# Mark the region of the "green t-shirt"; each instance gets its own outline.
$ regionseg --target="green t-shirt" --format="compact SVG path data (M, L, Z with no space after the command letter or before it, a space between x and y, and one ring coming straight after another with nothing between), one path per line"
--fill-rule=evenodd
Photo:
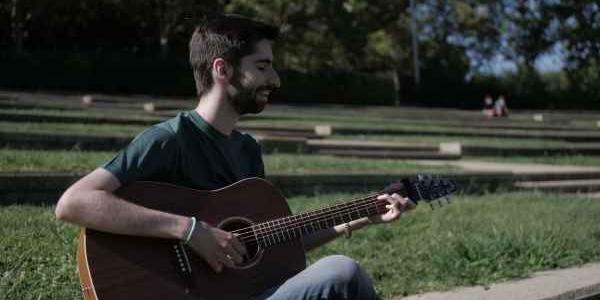
M224 135L203 120L197 111L182 112L175 117L153 126L138 135L127 147L122 150L111 160L101 166L116 176L122 185L135 181L154 181L165 182L197 189L206 190L218 189L248 177L264 177L264 168L259 144L249 135L235 130L228 136Z

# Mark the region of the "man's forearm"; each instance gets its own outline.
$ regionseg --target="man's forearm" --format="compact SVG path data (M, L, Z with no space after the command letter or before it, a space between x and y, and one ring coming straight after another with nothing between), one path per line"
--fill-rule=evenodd
M56 210L57 219L102 231L120 234L166 238L181 239L185 236L190 225L190 218L150 209L123 200L109 192L101 190L67 192L58 203Z
M371 222L366 218L362 218L346 223L335 226L334 227L322 230L310 235L303 237L302 241L303 241L305 251L309 251L325 244L333 240L338 237L359 229L365 226Z

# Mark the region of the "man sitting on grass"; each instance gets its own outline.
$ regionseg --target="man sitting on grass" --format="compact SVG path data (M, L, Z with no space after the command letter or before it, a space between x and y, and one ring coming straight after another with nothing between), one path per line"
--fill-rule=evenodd
M154 210L133 204L117 197L113 192L123 185L140 180L165 182L202 190L212 190L224 187L248 177L265 177L260 147L253 138L234 129L241 115L251 113L256 114L264 109L272 92L280 86L280 80L273 66L272 44L278 33L278 28L239 16L230 15L218 17L197 29L190 40L190 58L199 97L198 107L145 130L111 160L73 184L61 197L56 208L56 215L58 219L109 233L187 240L187 244L217 272L241 262L247 250L234 235L199 220L195 227L193 218ZM292 278L255 296L260 299L378 299L368 276L352 259L336 254L320 260ZM375 217L360 219L324 230L303 239L305 250L312 249L352 230L356 230L368 224L395 221L404 211L415 207L408 199L395 194L379 196L389 202L387 213Z

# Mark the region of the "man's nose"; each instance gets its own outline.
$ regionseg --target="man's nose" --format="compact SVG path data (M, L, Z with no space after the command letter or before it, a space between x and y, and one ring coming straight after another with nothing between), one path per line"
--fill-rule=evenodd
M273 87L279 88L281 84L279 75L278 75L277 71L273 69L271 73L271 78L270 76L269 84L275 86Z

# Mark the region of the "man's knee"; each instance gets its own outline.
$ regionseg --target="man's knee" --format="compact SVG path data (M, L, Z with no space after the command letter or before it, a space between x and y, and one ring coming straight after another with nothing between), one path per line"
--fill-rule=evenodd
M345 285L350 283L362 277L362 271L357 263L353 259L343 255L332 255L322 259L319 263L322 263L325 270L329 270L327 271L328 276L327 280L336 285L340 284Z
M342 255L333 255L321 259L296 276L289 280L281 286L272 291L266 293L264 299L312 299L349 300L359 299L363 300L374 299L379 299L375 292L370 278L353 259Z

